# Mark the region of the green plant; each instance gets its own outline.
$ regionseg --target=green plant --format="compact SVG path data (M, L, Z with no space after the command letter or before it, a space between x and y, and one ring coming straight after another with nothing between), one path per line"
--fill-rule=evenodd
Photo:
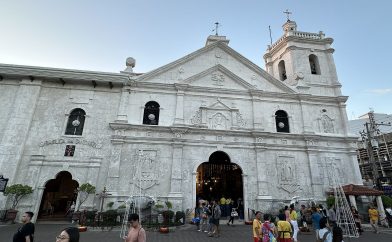
M108 204L107 202L107 207L110 208L112 208L114 204L114 202L109 202Z
M327 206L329 208L335 205L335 197L333 196L328 196L326 200Z
M392 208L392 198L388 196L384 195L381 196L381 197L383 205L384 205L384 208Z
M118 209L125 209L127 207L125 206L127 205L123 204L119 206Z
M79 200L79 204L78 208L82 207L81 206L87 199L90 194L94 194L96 190L95 186L94 186L89 183L84 183L78 188Z
M27 185L18 184L14 184L6 188L5 192L4 193L5 196L10 196L12 200L12 204L11 209L15 209L20 200L26 195L31 194L33 191L32 187L31 187Z
M166 206L169 210L172 209L172 203L170 201L166 201L165 204Z
M172 220L174 216L174 211L170 210L166 210L162 212L162 215L164 219L163 223L166 225L170 225L170 223Z

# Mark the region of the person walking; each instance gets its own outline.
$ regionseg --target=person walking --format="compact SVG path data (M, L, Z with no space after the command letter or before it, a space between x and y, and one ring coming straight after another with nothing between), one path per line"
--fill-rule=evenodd
M293 238L294 242L297 242L297 236L299 229L297 220L298 218L297 213L294 208L294 204L291 204L290 207L289 214L290 222L292 226L293 232Z
M34 215L34 213L29 211L23 214L22 217L21 221L23 224L22 226L18 228L17 232L14 234L13 238L13 242L32 242L34 241L34 237L35 227L31 220Z
M291 236L292 230L291 225L287 220L286 222L286 217L284 213L281 213L277 216L279 217L279 221L277 222L278 240L280 242L291 242L292 240Z
M331 207L330 205L330 207L327 212L328 212L328 220L329 224L333 227L337 226L336 221L337 220L336 217L336 212L333 204Z
M56 242L60 242L58 241L65 242L79 242L80 235L79 233L79 229L75 227L69 227L64 229L63 229L60 235L56 236Z
M378 224L379 214L377 210L373 205L370 205L369 208L368 212L370 220L370 223L373 228L375 233L379 233L378 230Z
M255 220L254 218L252 226L253 236L253 241L256 242L261 242L262 238L261 237L261 224L262 226L261 219L261 215L262 215L260 211L257 211L255 214Z
M234 222L234 218L237 217L238 217L238 211L237 213L236 208L232 208L232 210L230 214L230 218L228 222L227 221L227 225L230 225L230 221L232 226Z
M145 230L141 227L141 225L139 221L139 215L137 214L130 214L128 218L128 220L130 224L130 229L127 236L124 238L125 242L146 242L146 234Z
M221 214L221 209L219 205L217 200L213 200L212 215L212 231L209 235L209 237L220 237L220 225L219 227Z
M319 228L320 228L316 234L317 241L328 242L332 242L332 235L330 229L329 231L329 226L326 217L322 217L319 222Z
M334 228L333 226L332 234L333 232L332 238L332 242L344 242L343 239L343 231L340 227L336 226Z
M357 228L360 235L363 231L362 229L360 215L358 211L355 206L352 206L351 209L352 214Z
M209 210L208 205L208 201L204 200L202 204L202 210L200 226L201 231L208 232L209 222L209 215L211 212Z
M264 223L262 224L261 233L262 238L262 242L272 242L275 237L275 226L274 228L273 223L270 222L271 218L271 215L267 214L264 214L263 219L264 219Z
M199 204L195 209L195 211L194 220L197 227L197 231L201 232L200 223L201 225L202 216L203 212L202 199L201 201L200 199Z
M320 223L319 225L320 220L322 217L320 213L318 212L316 207L312 207L312 216L311 214L312 224L313 228L316 234L316 239L317 237L317 235L320 228Z

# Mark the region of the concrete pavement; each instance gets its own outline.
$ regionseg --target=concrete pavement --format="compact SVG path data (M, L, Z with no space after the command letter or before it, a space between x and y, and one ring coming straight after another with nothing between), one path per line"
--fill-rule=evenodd
M251 226L247 225L238 224L234 226L228 226L222 223L221 227L222 233L220 238L209 238L206 233L196 231L196 227L193 225L187 225L177 228L168 234L160 234L159 232L147 231L147 242L189 242L212 241L239 242L248 242L252 241ZM88 228L90 229L86 232L81 233L81 242L104 242L109 241L111 242L122 241L119 236L120 232L119 227L111 231L102 231L99 229ZM71 225L69 224L41 224L36 224L35 242L55 242L55 238L63 228ZM380 234L375 234L369 231L365 231L361 237L357 239L345 239L345 242L350 241L360 242L385 241L392 241L392 235L391 230L383 229ZM15 224L13 225L0 225L0 242L11 242L13 234L18 229L19 224ZM299 242L315 242L314 235L309 235L299 234Z

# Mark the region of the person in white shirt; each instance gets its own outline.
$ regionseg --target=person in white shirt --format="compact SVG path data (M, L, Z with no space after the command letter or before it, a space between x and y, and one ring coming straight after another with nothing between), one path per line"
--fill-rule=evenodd
M329 223L328 225L327 219L328 218L324 217L322 218L321 218L319 223L320 227L320 230L318 231L317 238L324 242L332 242L332 234L329 228Z

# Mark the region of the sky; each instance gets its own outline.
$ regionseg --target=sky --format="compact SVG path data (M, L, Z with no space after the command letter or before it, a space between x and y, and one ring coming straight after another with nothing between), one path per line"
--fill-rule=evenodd
M125 69L125 59L130 56L136 59L135 72L142 73L150 71L178 59L203 47L208 36L213 34L214 22L220 22L219 35L223 35L230 39L229 46L265 70L263 56L270 41L268 26L271 26L273 42L283 34L281 25L286 21L285 9L292 12L290 19L296 21L299 31L310 32L317 32L321 30L329 37L333 38L334 57L339 79L342 85L343 95L350 96L347 105L347 114L349 119L353 119L367 112L371 109L378 113L392 114L392 76L388 71L392 69L390 58L392 53L391 43L392 37L391 16L392 0L370 0L276 0L272 1L256 0L199 0L195 1L177 0L100 0L70 0L64 1L42 0L0 0L0 63L110 72L117 73Z

